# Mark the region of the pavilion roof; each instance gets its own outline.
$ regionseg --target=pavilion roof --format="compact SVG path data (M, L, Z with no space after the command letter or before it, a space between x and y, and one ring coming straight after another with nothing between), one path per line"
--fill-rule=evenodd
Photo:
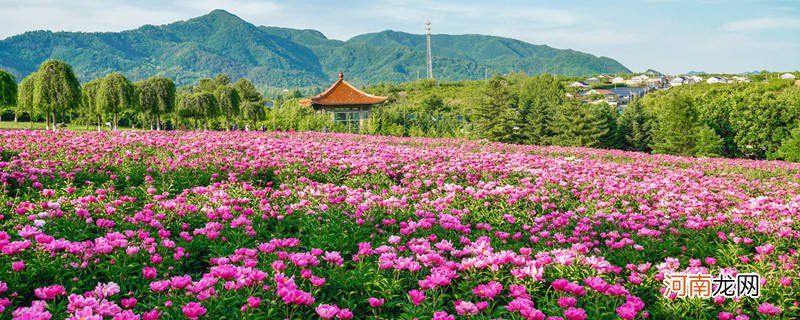
M359 90L343 79L343 73L340 72L338 80L330 87L315 97L299 100L301 106L322 105L369 105L382 103L388 99L384 96L377 96L369 94Z

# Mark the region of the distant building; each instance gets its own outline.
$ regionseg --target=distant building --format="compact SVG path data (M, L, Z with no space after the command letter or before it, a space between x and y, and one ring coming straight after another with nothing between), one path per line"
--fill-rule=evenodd
M670 86L679 86L684 84L686 80L682 77L677 77L672 79L669 81Z
M372 105L382 103L386 101L388 97L370 95L359 90L343 79L343 73L340 72L338 81L320 94L314 97L300 100L299 104L303 106L309 106L318 111L331 113L334 122L343 124L349 127L351 131L357 131L363 121L370 117Z
M686 79L685 84L698 84L702 82L703 80L703 78L699 76L693 75L694 76L690 76Z
M621 77L614 77L611 81L612 84L620 84L625 82L625 79Z
M748 83L752 81L748 78L743 76L735 76L731 79L734 81L738 83Z
M711 77L710 77L705 81L709 84L727 83L726 79L717 76L713 76Z
M601 82L598 78L593 77L585 80L583 82L587 84L597 84Z
M794 74L790 73L786 73L782 75L781 74L780 78L786 80L795 80L796 78L796 76Z
M585 89L589 87L589 85L585 83L580 81L577 81L572 83L568 86L582 89Z

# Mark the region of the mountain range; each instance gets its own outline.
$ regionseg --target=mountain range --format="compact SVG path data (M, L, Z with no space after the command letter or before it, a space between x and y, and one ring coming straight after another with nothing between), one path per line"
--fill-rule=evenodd
M32 31L0 40L0 67L14 74L18 81L37 69L39 64L48 59L61 59L72 65L79 79L84 82L118 70L134 81L153 76L170 77L180 85L190 84L201 78L227 72L233 80L245 76L258 85L276 88L326 86L343 71L349 81L361 86L381 82L404 82L426 76L426 36L388 30L376 33L362 34L345 41L329 39L319 31L253 25L224 10L215 10L203 16L159 26L147 25L123 32L66 32ZM566 75L588 75L606 73L631 72L626 67L613 59L570 50L564 50L496 36L434 34L431 38L435 78L442 80L482 79L486 73L524 72L529 74L550 73Z

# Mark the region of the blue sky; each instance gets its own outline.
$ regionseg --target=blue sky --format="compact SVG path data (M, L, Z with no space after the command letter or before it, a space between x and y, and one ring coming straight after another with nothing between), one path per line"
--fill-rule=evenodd
M459 34L484 34L510 37L536 44L573 49L616 59L634 71L643 71L650 68L669 73L696 71L736 73L764 69L776 71L800 70L800 0L728 0L550 1L360 0L356 1L334 1L306 0L302 1L210 0L149 0L135 2L112 0L80 1L44 1L0 0L0 39L30 30L77 31L117 31L135 28L143 24L163 24L202 15L216 8L224 9L254 24L319 30L331 38L345 40L355 35L389 29L422 34L424 20L432 21L434 33Z

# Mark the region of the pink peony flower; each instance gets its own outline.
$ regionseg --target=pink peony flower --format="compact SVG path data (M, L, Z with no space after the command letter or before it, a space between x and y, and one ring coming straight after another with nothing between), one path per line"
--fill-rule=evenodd
M18 272L24 270L26 266L25 267L25 262L22 260L18 261L16 261L12 262L12 270L16 272Z
M34 292L37 297L44 300L50 300L54 299L58 296L65 294L65 287L58 285L52 285L52 286L40 288L35 289Z
M185 316L186 316L190 319L196 319L200 316L204 315L207 311L205 307L203 307L201 303L195 302L190 302L182 307L181 309Z
M368 298L368 300L371 307L375 308L379 307L384 304L385 300L386 299L379 299L372 297Z
M413 289L409 291L409 295L414 305L418 305L423 301L425 300L425 293L426 292L415 289Z
M321 304L316 307L315 311L321 318L326 319L330 319L336 316L340 310L336 305L332 304Z
M760 313L768 315L773 316L777 315L781 313L781 309L774 305L767 302L763 302L756 310Z
M574 307L577 302L577 299L573 297L562 297L560 298L559 298L557 304L562 308Z
M584 309L580 308L578 308L570 307L569 309L565 310L564 315L566 320L585 320L587 317Z

